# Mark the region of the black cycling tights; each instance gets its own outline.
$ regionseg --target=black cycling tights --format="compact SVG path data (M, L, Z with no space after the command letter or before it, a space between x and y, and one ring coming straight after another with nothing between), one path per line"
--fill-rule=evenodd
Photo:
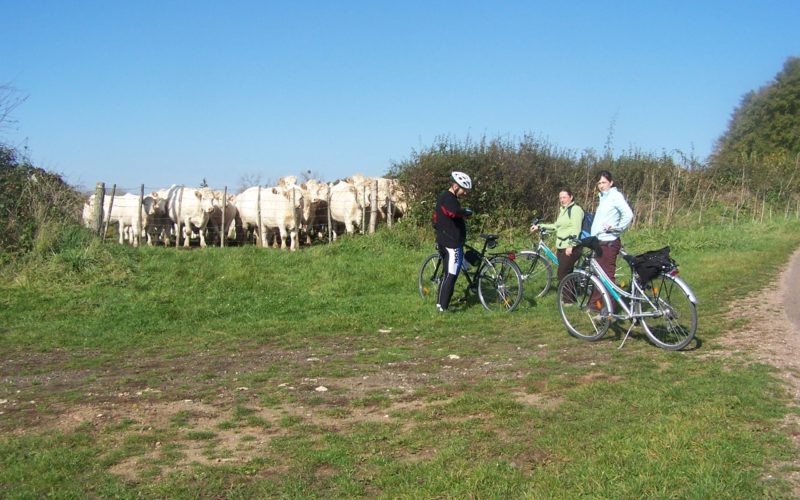
M443 280L440 284L437 303L441 309L447 311L453 294L455 285L463 260L463 250L460 248L452 248L440 247L440 255L442 256L445 272Z

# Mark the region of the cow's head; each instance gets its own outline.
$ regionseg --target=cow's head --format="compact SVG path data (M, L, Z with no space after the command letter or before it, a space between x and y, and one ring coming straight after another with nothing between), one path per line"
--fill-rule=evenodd
M214 212L218 204L218 200L215 197L215 193L208 189L202 189L200 190L196 190L194 193L198 200L201 209L204 213L210 214Z

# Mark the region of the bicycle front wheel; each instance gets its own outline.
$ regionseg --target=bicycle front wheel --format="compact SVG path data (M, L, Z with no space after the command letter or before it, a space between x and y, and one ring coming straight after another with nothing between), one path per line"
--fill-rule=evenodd
M657 346L667 350L680 350L687 346L695 336L698 319L696 307L685 290L678 282L676 278L662 273L650 283L644 287L644 292L656 308L651 308L646 302L642 302L643 311L649 309L654 313L654 317L646 317L642 319L642 325L649 339Z
M443 278L444 268L440 254L434 253L424 260L418 276L418 282L419 294L425 301L436 300L438 293L439 286Z
M584 340L595 341L601 338L607 331L611 322L608 312L611 311L611 300L608 292L597 277L581 271L577 271L569 274L563 278L558 287L558 305L561 318L571 335ZM600 298L591 303L591 297L596 289Z
M521 251L517 253L517 263L522 273L525 291L532 297L539 298L545 295L550 289L553 277L553 266L547 257L533 251Z
M491 311L513 311L521 300L523 292L523 280L518 266L506 256L498 255L485 259L484 266L478 279L478 293L479 299L485 309Z

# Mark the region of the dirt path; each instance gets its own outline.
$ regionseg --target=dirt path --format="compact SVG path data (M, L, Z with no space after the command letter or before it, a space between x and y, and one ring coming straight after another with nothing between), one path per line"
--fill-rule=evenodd
M787 267L772 283L760 291L732 304L730 317L747 320L743 326L719 341L730 349L731 354L750 354L758 361L775 366L780 372L793 392L795 404L800 403L800 249L793 254Z
M740 355L749 356L756 361L776 367L780 376L785 382L791 397L790 405L796 408L800 406L800 249L793 254L787 267L775 280L759 292L733 304L729 316L736 319L745 319L747 323L719 341L726 347L726 355ZM794 413L787 416L784 425L800 450L800 417ZM800 452L791 464L776 464L780 467L786 465L793 471L790 476L793 483L794 495L800 499Z

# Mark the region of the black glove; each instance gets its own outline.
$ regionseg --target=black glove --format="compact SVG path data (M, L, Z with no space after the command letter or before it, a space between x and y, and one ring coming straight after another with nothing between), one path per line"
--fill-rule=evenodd
M465 215L468 217L473 215L473 210L470 208L464 208Z

